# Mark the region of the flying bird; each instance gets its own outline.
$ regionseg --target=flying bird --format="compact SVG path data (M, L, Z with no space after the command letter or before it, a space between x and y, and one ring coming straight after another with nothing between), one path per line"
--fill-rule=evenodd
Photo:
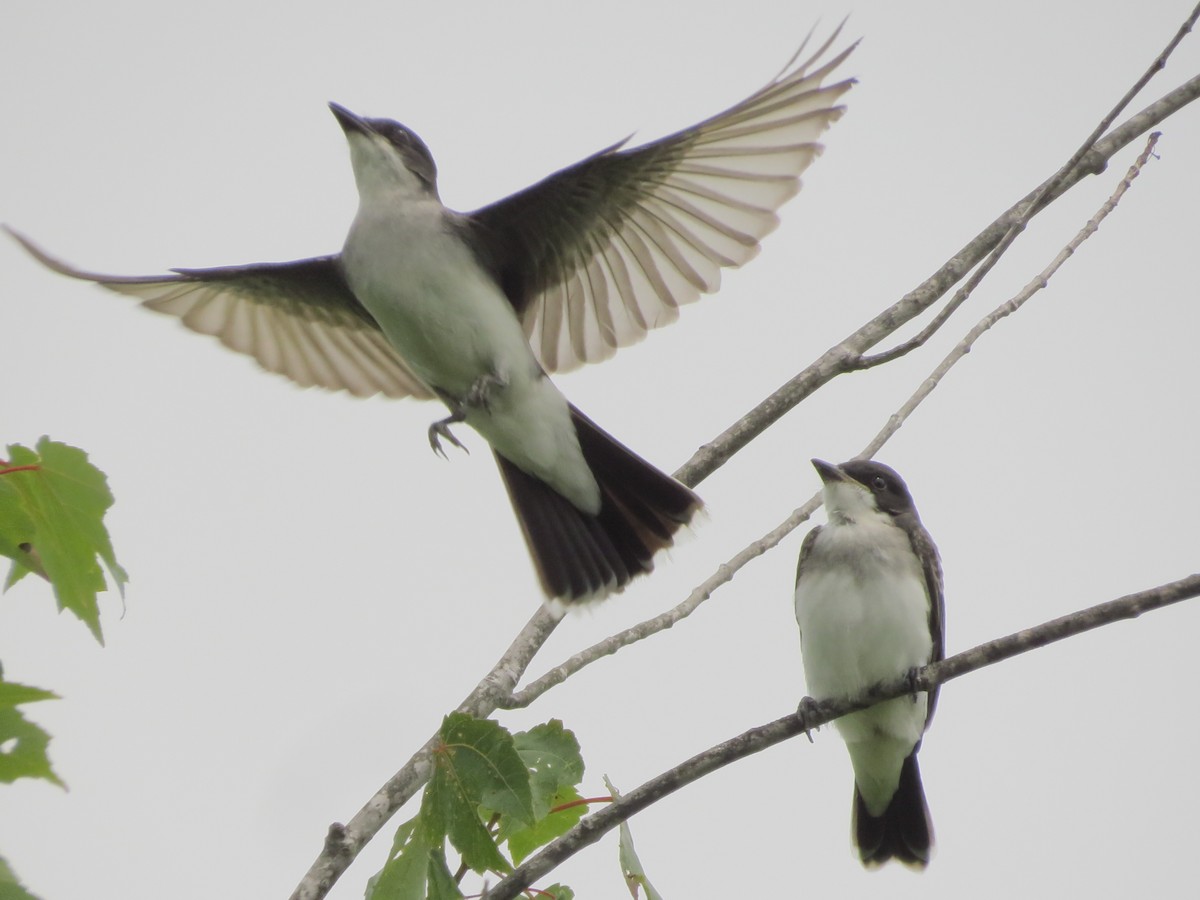
M857 460L838 465L812 460L821 478L828 523L811 530L803 543L797 569L795 604L806 680L810 694L817 699L853 696L873 685L943 658L945 627L942 571L937 547L921 523L907 485L891 467L873 461ZM851 832L862 863L873 868L893 858L916 869L927 866L934 838L917 760L923 736L934 713L938 690L893 699L835 720L850 755L855 777Z
M353 393L442 400L451 414L429 427L429 444L444 456L442 441L462 447L450 426L461 422L475 429L491 445L547 598L565 603L605 597L653 568L653 559L703 505L697 495L616 441L566 400L547 375L602 360L678 317L678 306L719 288L721 268L741 266L758 252L760 239L777 226L776 210L800 189L799 176L822 150L816 138L845 111L837 102L854 81L825 82L854 47L823 60L836 34L798 64L803 47L779 76L739 104L695 126L630 150L619 142L507 198L467 214L450 210L439 199L436 165L427 146L412 130L393 120L362 117L337 104L329 104L346 137L360 201L341 254L300 260L216 268L182 268L157 276L113 276L80 270L53 258L21 234L8 230L38 260L53 270L139 299L146 308L172 316L298 383Z

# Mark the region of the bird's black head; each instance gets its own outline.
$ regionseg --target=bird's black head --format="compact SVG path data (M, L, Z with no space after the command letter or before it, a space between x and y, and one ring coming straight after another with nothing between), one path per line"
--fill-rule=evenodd
M909 513L916 515L915 503L903 479L890 466L871 460L852 460L837 466L815 459L811 461L824 482L843 480L851 480L862 485L871 492L879 509L893 516Z

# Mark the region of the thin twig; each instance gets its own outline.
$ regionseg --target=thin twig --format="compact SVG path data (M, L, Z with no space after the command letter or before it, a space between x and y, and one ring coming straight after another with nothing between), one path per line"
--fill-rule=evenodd
M1102 626L1200 595L1200 573L1180 580L1104 603L981 645L919 670L912 679L907 675L879 684L856 697L822 701L805 707L803 715L797 712L751 729L697 755L627 793L611 805L582 819L573 829L530 858L489 891L489 900L510 900L535 881L540 880L561 863L638 812L675 791L724 766L827 723L846 714L917 690L926 691L966 674L1029 651Z
M581 669L630 645L667 629L689 616L719 587L729 582L740 569L775 546L795 528L809 517L819 504L815 497L810 503L793 512L783 523L721 564L711 576L694 589L685 600L666 612L617 633L579 652L551 669L520 691L500 702L503 708L525 708L548 690L556 686Z
M668 611L623 630L577 653L501 703L504 708L522 708L587 665L671 627L694 612L717 588L731 581L740 569L775 546L793 530L809 518L821 502L818 492L779 525L723 563L682 602ZM1064 263L1114 209L1152 154L1160 133L1150 135L1145 148L1108 200L1046 268L1030 281L1020 293L995 309L976 324L892 416L860 454L859 458L871 458L937 386L951 368L969 352L979 337L999 321L1017 310L1043 287Z
M1190 16L1159 55L1136 82L1100 122L1060 170L1042 185L1012 224L1001 240L963 287L959 289L951 300L918 335L892 349L879 354L861 357L854 367L859 370L870 368L898 358L925 344L968 298L1025 228L1035 212L1041 209L1045 201L1057 187L1084 159L1095 144L1121 113L1144 88L1154 76L1166 66L1167 60L1186 35L1190 33L1200 15L1199 3Z
M954 255L929 279L833 347L765 399L714 440L700 447L675 476L694 487L791 409L834 378L853 370L858 359L868 350L935 303L1001 240L1009 227L1046 184L1042 185L1010 208ZM1092 172L1102 170L1114 154L1179 110L1200 97L1200 74L1130 118L1093 147L1084 165L1077 166L1043 201L1043 209Z
M1039 291L1047 286L1050 279L1114 209L1152 155L1161 133L1152 132L1142 153L1132 165L1114 192L1095 214L1044 270L1032 279L1019 293L984 316L944 358L910 398L891 416L882 430L875 436L861 455L864 459L873 456L900 427L916 408L937 386L951 368L970 352L976 341L997 322L1015 312Z

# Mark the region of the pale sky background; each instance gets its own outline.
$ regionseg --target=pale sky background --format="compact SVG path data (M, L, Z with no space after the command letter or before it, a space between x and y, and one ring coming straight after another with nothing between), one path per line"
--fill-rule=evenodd
M440 165L442 199L459 210L485 205L632 132L653 139L735 103L773 77L816 20L865 39L842 70L861 81L761 256L668 328L604 364L556 380L572 401L643 455L670 471L808 362L913 286L1064 160L1175 32L1191 3L972 3L618 2L62 4L7 0L0 25L0 216L76 265L119 274L295 258L338 251L357 202L344 139L325 103L402 120L425 138ZM0 240L0 445L51 436L87 449L118 497L107 524L131 578L126 601L103 597L104 650L31 579L0 600L0 654L7 677L63 694L27 712L54 735L52 760L71 791L30 782L0 788L0 850L44 899L287 898L318 852L329 822L347 820L436 728L503 651L540 601L534 575L486 445L465 429L472 456L433 457L424 432L442 407L306 391L129 300L56 276ZM852 897L1192 896L1195 876L1200 726L1194 713L1200 604L1194 601L1027 655L946 686L921 761L939 849L927 873L861 871L849 847L851 766L832 730L774 748L662 801L631 823L643 863L666 898L800 895ZM945 561L950 652L1198 569L1197 392L1200 105L1166 122L1159 154L1117 211L1032 304L988 334L878 457L904 474ZM624 791L709 745L792 710L804 691L791 595L795 558L805 527L743 572L685 624L594 666L503 723L516 729L559 716L582 740L592 794L606 772ZM560 627L531 670L534 676L594 640L674 605L726 558L776 525L819 486L807 459L853 456L968 327L1042 268L1099 206L1140 150L1140 143L1040 218L935 346L885 370L837 379L700 486L711 518L646 581ZM583 898L623 896L613 837L558 870ZM1200 70L1200 36L1192 35L1134 107L1138 109ZM348 872L331 896L357 898L391 843L390 827Z

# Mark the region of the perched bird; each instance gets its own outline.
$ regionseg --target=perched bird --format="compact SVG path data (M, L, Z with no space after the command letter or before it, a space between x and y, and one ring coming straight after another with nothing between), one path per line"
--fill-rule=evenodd
M828 524L812 529L803 543L797 570L795 601L808 692L817 700L854 695L873 685L944 658L944 609L941 565L936 546L921 523L906 484L892 468L874 461L856 460L837 466L814 458L812 462L821 477ZM863 864L872 868L893 859L923 869L929 861L934 837L917 761L923 735L934 713L938 690L895 699L835 720L847 746L855 775L852 834Z
M631 150L617 143L503 200L470 213L450 211L439 199L435 161L419 136L395 121L362 117L337 104L329 104L347 139L360 202L341 254L295 261L173 271L174 275L122 277L85 272L58 261L15 232L9 232L41 262L57 272L139 298L148 309L170 314L301 385L346 390L353 394L442 399L451 413L428 430L431 446L442 454L442 439L462 448L449 425L465 421L491 444L545 592L553 600L568 602L603 597L652 569L654 557L703 504L695 494L627 449L567 402L546 375L600 360L678 317L678 307L718 288L721 268L739 266L757 254L760 239L777 225L776 210L799 189L799 175L822 150L816 138L845 111L836 103L853 81L823 84L854 47L822 61L837 32L813 54L739 104L693 127Z

